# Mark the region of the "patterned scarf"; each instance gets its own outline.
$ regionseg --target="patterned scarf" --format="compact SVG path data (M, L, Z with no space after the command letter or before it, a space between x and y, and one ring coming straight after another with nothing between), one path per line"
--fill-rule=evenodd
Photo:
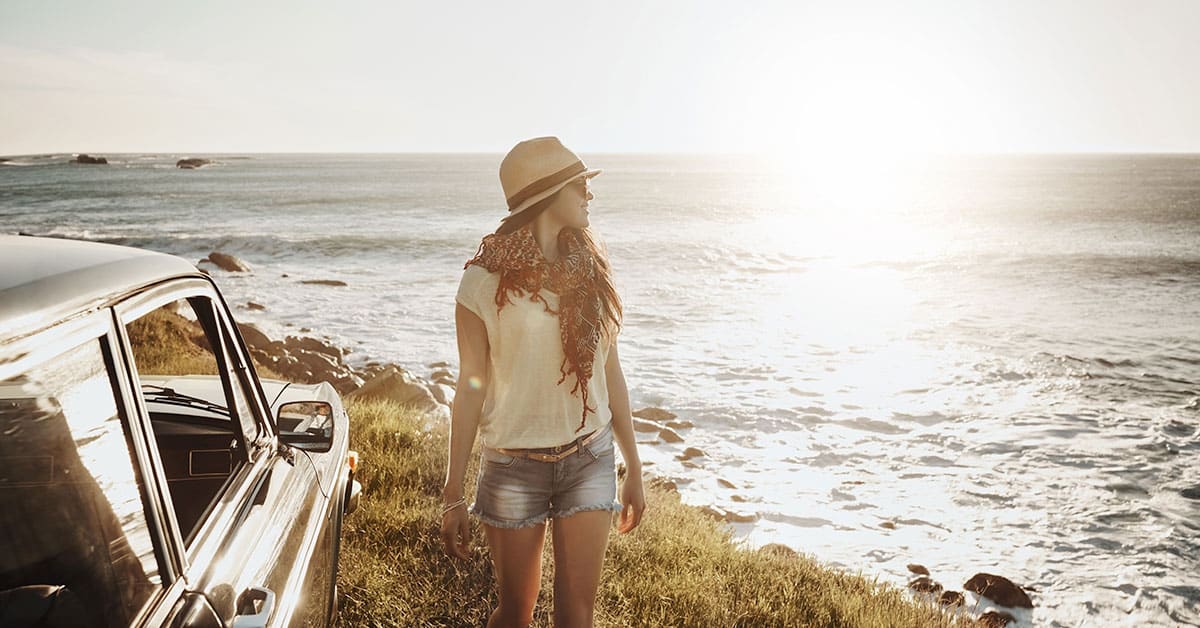
M510 293L528 294L531 301L542 303L545 311L558 317L564 359L560 369L559 385L572 373L577 377L570 394L579 393L583 403L583 414L577 432L583 429L588 413L596 411L589 407L587 383L592 375L594 360L601 335L603 305L596 284L595 260L574 229L562 229L558 237L559 248L568 251L552 263L547 262L529 228L523 227L508 235L490 234L484 237L475 256L464 265L478 264L490 272L500 272L500 282L494 299L499 309L511 302ZM539 292L545 290L559 294L559 306L556 312Z

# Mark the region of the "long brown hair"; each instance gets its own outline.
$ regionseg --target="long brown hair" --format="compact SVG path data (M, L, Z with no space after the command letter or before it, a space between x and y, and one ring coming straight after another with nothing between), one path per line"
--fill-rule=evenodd
M612 270L605 248L590 228L574 229L575 231L594 261L595 275L595 281L604 311L603 319L604 329L609 338L614 338L621 328L623 317L623 308L621 300L614 283ZM560 247L565 240L559 239Z

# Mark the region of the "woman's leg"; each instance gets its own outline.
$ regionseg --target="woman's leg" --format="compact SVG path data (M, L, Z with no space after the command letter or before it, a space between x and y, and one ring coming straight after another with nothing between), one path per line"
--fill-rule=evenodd
M524 628L532 622L534 608L540 586L542 549L545 535L545 522L531 526L519 528L499 528L483 523L499 591L499 604L490 617L487 628Z
M554 557L554 624L556 628L590 628L592 624L595 598L599 583L613 513L606 510L581 512L564 518L553 519L552 530Z

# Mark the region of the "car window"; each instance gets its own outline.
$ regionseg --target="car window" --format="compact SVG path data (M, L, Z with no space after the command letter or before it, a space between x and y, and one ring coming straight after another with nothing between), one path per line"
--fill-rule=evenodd
M262 428L249 402L250 395L229 365L225 351L213 349L227 347L212 300L197 296L171 302L127 323L126 330L143 397L151 419L153 435L166 477L180 531L187 543L191 543L230 477L247 460L246 447L262 435Z
M175 301L150 312L126 325L139 375L159 385L174 376L183 388L194 391L205 391L204 398L221 407L223 416L231 409L222 396L227 392L233 396L232 416L237 419L247 441L253 441L263 433L263 427L256 419L249 401L249 392L233 374L228 361L213 351L212 347L221 345L225 338L218 323L212 301L205 297L193 297ZM228 375L229 392L217 387L222 372ZM189 380L195 383L189 386Z
M126 626L162 584L158 561L146 518L142 478L134 463L129 422L118 405L100 341L95 339L0 382L0 527L0 597L0 625L34 625L40 616L53 625ZM20 622L22 614L33 620Z

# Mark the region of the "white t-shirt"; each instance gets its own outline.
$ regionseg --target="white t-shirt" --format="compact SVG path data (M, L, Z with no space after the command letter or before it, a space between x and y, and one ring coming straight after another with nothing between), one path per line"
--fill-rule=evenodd
M584 429L577 431L583 408L580 395L570 393L577 383L574 372L558 384L564 357L558 317L545 311L543 304L517 292L509 293L509 302L500 310L494 301L500 277L477 264L465 268L456 298L458 302L477 315L485 323L489 344L487 372L488 384L480 419L480 433L484 445L493 448L540 448L566 444L582 435L605 426L611 419L605 370L611 340L603 338L596 352L592 376L588 382L590 411ZM558 309L558 295L543 289L539 293L554 310Z

